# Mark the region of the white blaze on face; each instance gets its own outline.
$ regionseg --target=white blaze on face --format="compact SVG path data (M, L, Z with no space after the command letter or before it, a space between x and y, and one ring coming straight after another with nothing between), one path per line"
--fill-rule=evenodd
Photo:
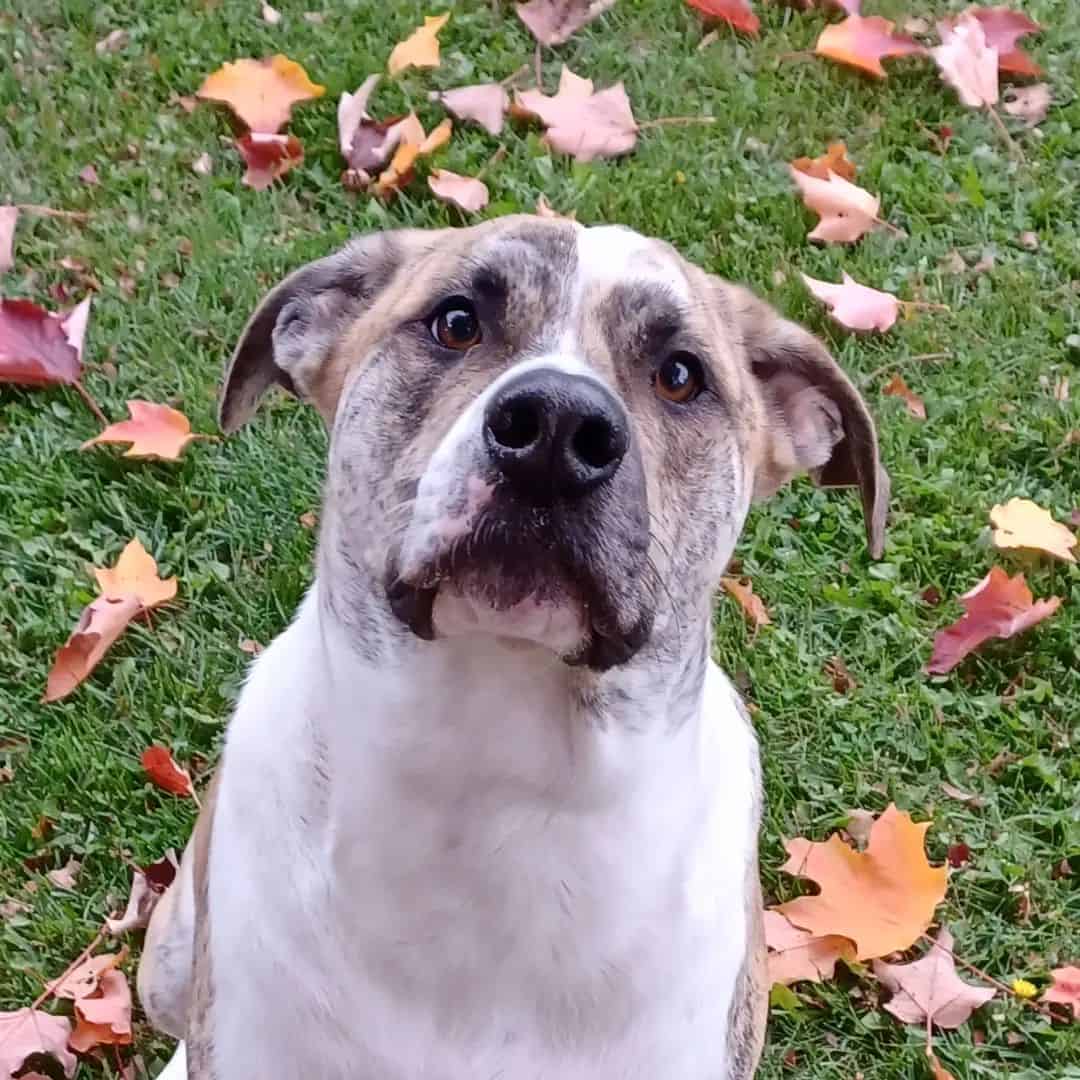
M643 283L661 287L683 304L690 304L692 298L686 277L675 258L656 241L621 226L581 227L577 235L577 263L578 287L575 291L579 299L592 291L605 291L617 285L628 286Z

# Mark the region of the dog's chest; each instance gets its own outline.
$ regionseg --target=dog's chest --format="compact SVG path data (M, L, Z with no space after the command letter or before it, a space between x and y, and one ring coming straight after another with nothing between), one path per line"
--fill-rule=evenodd
M754 749L737 716L716 718L726 724L724 754L711 763L723 772L704 801L693 774L674 792L663 770L684 768L683 758L659 763L641 797L601 807L555 805L518 776L499 785L476 760L476 783L412 784L354 758L349 785L328 796L297 781L314 748L302 722L269 752L245 737L242 716L230 736L210 870L215 971L244 971L240 990L220 984L214 1010L220 1074L353 1080L594 1079L720 1080L724 1075L725 1025L745 949L745 881L754 846ZM468 765L447 746L431 748L459 778ZM254 788L272 792L276 808L253 815ZM530 754L544 754L541 736L519 731ZM512 724L515 710L507 705L503 719Z

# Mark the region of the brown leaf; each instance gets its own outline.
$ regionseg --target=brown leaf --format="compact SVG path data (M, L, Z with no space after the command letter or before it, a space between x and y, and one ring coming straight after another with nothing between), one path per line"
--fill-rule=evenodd
M946 796L962 803L968 804L976 808L982 807L984 801L981 797L975 794L967 792L947 782L943 782L941 786L942 791Z
M760 21L749 6L749 0L686 0L687 4L700 12L708 20L722 20L734 28L750 34L757 34L760 25Z
M959 869L965 866L970 862L972 854L969 845L963 842L959 842L953 844L948 847L946 857L948 865L955 869Z
M298 521L306 529L312 530L316 528L318 523L318 517L316 511L307 511L299 515Z
M901 376L897 373L883 389L882 393L888 396L896 396L903 400L910 414L916 419L925 420L927 415L924 401L921 397L913 392Z
M27 300L0 300L0 381L27 386L68 385L78 381L81 375L83 342L91 300L89 296L66 315L54 314Z
M82 444L82 449L101 444L112 443L131 443L130 448L124 453L125 457L151 457L163 460L177 460L187 443L195 437L191 434L190 423L184 414L166 405L137 400L128 400L127 405L132 419L112 424L98 435Z
M250 132L236 140L236 145L247 167L241 183L257 191L263 190L304 161L303 145L296 136Z
M436 169L428 178L429 188L438 199L455 206L467 213L477 213L488 204L489 198L488 188L481 180L461 175L448 170Z
M517 15L541 45L553 46L565 43L576 32L614 6L616 0L544 0L529 0L529 2L516 4Z
M910 1024L932 1024L940 1029L954 1029L967 1021L973 1011L994 997L995 989L977 987L963 981L957 975L952 955L953 939L949 931L943 926L939 931L935 943L922 959L908 964L890 964L875 959L874 974L894 995L883 1007L902 1022Z
M71 857L64 866L47 872L46 877L56 887L68 891L74 891L78 874L81 869L81 862Z
M156 786L175 795L188 797L194 795L194 789L189 773L178 766L170 751L165 746L153 745L144 751L141 757L141 763L147 776Z
M748 620L756 630L766 625L770 625L772 621L762 599L754 593L752 582L747 578L744 583L738 579L731 577L725 576L720 580L723 587L738 603Z
M1043 993L1041 1000L1048 1004L1057 1004L1071 1008L1075 1019L1080 1020L1080 967L1069 965L1052 970L1050 974L1053 980L1053 985Z
M224 64L219 70L207 77L197 93L198 98L227 105L253 133L274 134L288 122L294 104L322 97L325 87L312 83L302 66L281 54L269 58L260 60L246 58Z
M551 97L537 90L519 92L515 97L514 115L537 118L546 128L545 141L558 152L569 154L579 161L587 162L599 157L613 157L630 152L636 144L638 128L622 82L595 93L592 81L578 76L563 65L558 92Z
M0 275L11 269L14 264L14 257L13 253L14 237L19 211L18 207L13 205L0 206Z
M831 680L835 693L846 694L857 688L857 683L841 657L837 655L827 660L823 669L825 674Z
M0 1076L13 1077L24 1065L27 1059L37 1054L49 1055L57 1060L66 1077L73 1076L78 1063L76 1057L66 1048L71 1030L71 1023L67 1018L53 1015L43 1011L23 1008L12 1012L0 1012Z
M991 638L1008 639L1028 629L1054 613L1062 602L1059 596L1035 602L1021 572L1011 579L1000 567L994 567L972 590L960 597L966 613L959 620L936 634L931 658L924 670L931 674L944 674L952 670L968 655Z
M544 194L540 194L537 199L534 213L538 216L543 218L567 220L576 220L576 212L565 214L555 210L551 205Z
M940 1061L932 1050L928 1047L926 1052L933 1080L955 1080L954 1075L944 1068Z
M432 99L437 100L457 119L474 121L494 136L501 133L509 103L509 97L504 87L497 83L490 83L467 86L431 94Z
M419 27L407 38L394 47L388 60L388 71L391 76L395 76L410 67L434 68L440 66L440 54L438 34L450 18L450 12L437 16L425 16L423 27Z
M79 999L75 1005L76 1027L69 1039L69 1045L73 1050L84 1054L101 1045L129 1045L132 1041L132 1030L131 1019L132 1001L130 989L125 975L120 970L110 970L103 975L96 995Z
M820 36L815 47L817 54L858 69L881 79L886 78L886 72L881 63L883 59L905 55L923 55L926 51L916 40L894 33L894 24L881 16L863 16L853 13L841 22L827 26Z
M1045 119L1051 103L1051 94L1049 85L1044 82L1020 88L1011 88L1006 91L1003 103L1004 110L1007 114L1022 119L1027 128L1034 128Z
M791 167L808 175L827 181L831 172L848 181L854 181L857 171L856 166L848 157L845 143L841 141L829 144L826 153L815 158L801 157L791 162Z
M854 961L855 947L849 939L834 935L819 937L793 926L785 917L775 910L766 910L764 914L765 938L768 949L768 971L770 984L788 985L801 981L822 982L834 976L836 960Z
M874 824L866 852L856 852L835 834L824 844L797 838L786 843L789 858L782 870L818 883L820 894L800 897L775 908L795 925L818 936L833 934L854 940L860 961L910 947L928 927L938 904L944 899L948 872L946 867L931 867L924 853L924 838L930 823L917 824L891 804Z

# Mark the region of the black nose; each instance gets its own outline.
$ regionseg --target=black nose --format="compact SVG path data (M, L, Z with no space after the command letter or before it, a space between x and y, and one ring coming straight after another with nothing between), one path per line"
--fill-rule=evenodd
M491 460L520 495L538 503L555 499L577 499L589 493L615 474L629 446L628 422L625 411L614 395L595 379L539 368L509 381L493 398L486 409L484 435Z

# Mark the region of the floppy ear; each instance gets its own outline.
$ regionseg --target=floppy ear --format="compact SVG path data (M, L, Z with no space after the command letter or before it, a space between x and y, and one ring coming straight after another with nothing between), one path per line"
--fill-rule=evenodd
M262 301L246 325L226 371L220 403L219 418L222 429L229 434L250 419L264 393L274 384L305 400L310 399L324 365L346 325L358 315L393 278L407 248L412 249L425 234L409 230L358 236L336 253L302 267L279 284Z
M755 481L755 498L770 495L794 476L807 471L819 486L857 486L860 490L869 547L874 559L882 556L890 484L888 475L881 465L875 426L863 399L821 342L804 328L779 316L771 307L746 290L736 289L734 299L736 320L741 329L746 355L765 402L769 424L763 456Z

